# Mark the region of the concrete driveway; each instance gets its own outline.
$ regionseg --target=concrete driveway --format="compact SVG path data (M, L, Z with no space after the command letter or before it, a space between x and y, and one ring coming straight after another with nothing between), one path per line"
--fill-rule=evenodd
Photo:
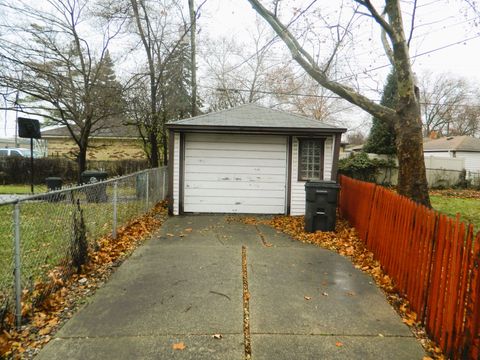
M199 215L169 218L155 237L141 247L116 271L109 282L92 297L89 301L56 335L40 354L40 359L245 359L244 332L244 280L248 280L249 312L247 323L250 329L251 359L423 359L423 349L368 276L353 267L347 259L333 252L298 242L266 226L245 225L232 220L227 216ZM248 271L242 271L242 246ZM184 350L173 350L174 344L185 344ZM220 339L214 338L214 334L222 335Z

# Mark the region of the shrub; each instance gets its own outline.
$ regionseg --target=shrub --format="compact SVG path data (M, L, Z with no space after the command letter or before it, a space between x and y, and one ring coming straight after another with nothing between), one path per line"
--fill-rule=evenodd
M395 166L394 162L390 160L374 159L370 159L367 153L363 152L361 152L354 154L353 152L349 157L339 160L339 173L343 174L350 177L364 181L375 182L380 168L390 168Z

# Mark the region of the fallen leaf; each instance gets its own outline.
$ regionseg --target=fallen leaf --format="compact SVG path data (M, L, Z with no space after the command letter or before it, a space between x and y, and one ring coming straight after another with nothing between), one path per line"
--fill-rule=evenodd
M221 339L224 337L220 334L215 334L211 336L213 337L211 338L217 339Z
M415 324L415 320L411 318L407 318L409 319L402 319L403 322L409 326L413 326Z
M343 345L343 343L338 341L334 344L338 347L342 347Z
M174 343L172 346L173 350L183 350L187 347L186 346L183 342L178 342L180 343Z
M40 335L46 335L50 333L52 329L51 328L47 326L47 327L41 329L39 332Z
M311 297L309 296L304 296L304 299L307 300L311 300Z
M183 230L186 232L191 232L194 230L191 228L187 228Z
M170 237L174 237L175 235L171 233L167 233L166 235Z
M324 292L321 294L324 296L328 296L328 293Z

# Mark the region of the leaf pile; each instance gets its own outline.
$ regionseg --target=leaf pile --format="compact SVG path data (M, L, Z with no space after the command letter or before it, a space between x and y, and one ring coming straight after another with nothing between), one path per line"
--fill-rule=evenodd
M160 203L153 210L141 217L134 220L118 230L116 239L106 236L98 240L96 249L90 249L89 254L90 261L83 267L80 274L70 274L66 278L65 273L65 268L60 266L49 272L49 282L37 282L32 292L24 290L23 307L23 314L28 323L17 330L15 329L13 315L9 314L7 318L9 329L0 334L0 358L29 359L36 355L44 345L48 343L58 328L74 314L75 310L107 280L116 267L120 265L133 250L155 230L159 227L166 217L167 213L165 203ZM36 303L29 300L43 293L50 293L45 299L34 307L28 304ZM47 290L52 288L56 289L52 292Z
M468 189L445 189L443 190L430 190L429 193L431 195L435 195L439 196L456 198L469 199L480 199L480 190Z
M375 282L384 292L389 302L395 309L402 318L404 323L408 325L419 340L432 359L445 359L440 348L431 340L427 336L425 330L417 320L417 314L410 309L409 302L397 292L394 281L383 270L379 261L375 260L373 253L367 249L354 228L349 225L347 221L340 219L337 220L335 232L324 232L318 231L314 233L309 233L304 231L304 216L277 216L268 220L260 220L250 217L246 217L240 220L247 224L265 224L285 233L297 240L331 250L350 258L355 267L371 275ZM425 360L430 359L427 356Z

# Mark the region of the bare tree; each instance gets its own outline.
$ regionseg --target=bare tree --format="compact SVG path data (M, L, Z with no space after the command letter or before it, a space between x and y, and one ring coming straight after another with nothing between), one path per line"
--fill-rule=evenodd
M208 70L210 85L204 95L212 111L219 110L236 106L242 104L259 102L268 97L268 74L273 65L278 63L278 57L274 56L268 36L270 29L257 20L255 28L250 31L249 39L244 43L239 43L233 38L223 38L213 41L207 41L203 53L203 59Z
M352 131L354 132L349 132L347 135L347 143L351 145L362 145L364 144L366 140L366 135L359 131Z
M109 78L112 65L107 49L117 32L108 27L102 29L97 35L100 39L93 39L85 30L84 22L88 17L87 0L48 0L38 7L31 2L18 1L14 3L0 2L0 8L10 15L4 17L2 25L2 46L0 52L0 82L25 94L21 103L21 111L26 114L41 115L53 124L66 126L79 149L77 158L80 172L86 169L86 153L89 146L89 136L95 131L105 126L105 119L121 114L122 110L121 90ZM14 109L17 101L10 103L9 109Z
M420 77L419 84L422 107L422 115L424 136L429 136L432 131L444 136L455 135L475 135L478 130L480 119L480 102L477 100L479 91L472 86L466 79L455 77L449 74L444 73L435 75L430 72L426 72Z
M302 70L300 74L295 71L291 63L288 63L283 66L278 67L269 72L268 77L268 87L276 104L274 106L296 113L325 122L334 124L338 121L333 116L338 108L337 104L338 100L336 96L332 96L332 93L320 85Z
M139 70L133 77L130 83L134 84L131 88L133 93L129 94L132 117L140 132L151 166L156 168L160 163L160 154L164 155L162 161L165 165L168 160L168 138L165 126L166 121L192 115L192 73L191 56L188 35L192 26L196 21L191 22L184 17L184 8L179 0L162 0L158 1L144 0L105 1L102 15L108 20L114 22L119 20L127 22L127 32L135 36L141 50L141 55L146 63L144 67L142 62ZM195 20L199 15L199 11L205 0L194 11ZM143 96L147 95L148 102L138 96Z
M356 0L352 2L360 7L359 16L366 14L382 31L385 39L384 43L395 71L398 88L398 102L395 110L381 105L349 86L333 79L328 73L329 61L338 51L338 47L333 43L330 48L334 50L321 61L317 60L299 40L299 35L295 35L279 18L277 6L279 2L274 2L271 11L258 0L248 0L256 11L267 21L286 45L294 58L306 72L322 86L374 116L385 121L393 122L396 133L397 154L399 161L399 167L398 190L400 194L407 196L420 203L430 206L423 153L422 130L420 101L410 60L408 41L404 28L400 0L386 0L384 8L379 10L368 0ZM323 9L319 6L314 10L320 14ZM316 1L313 1L303 12L312 7Z

